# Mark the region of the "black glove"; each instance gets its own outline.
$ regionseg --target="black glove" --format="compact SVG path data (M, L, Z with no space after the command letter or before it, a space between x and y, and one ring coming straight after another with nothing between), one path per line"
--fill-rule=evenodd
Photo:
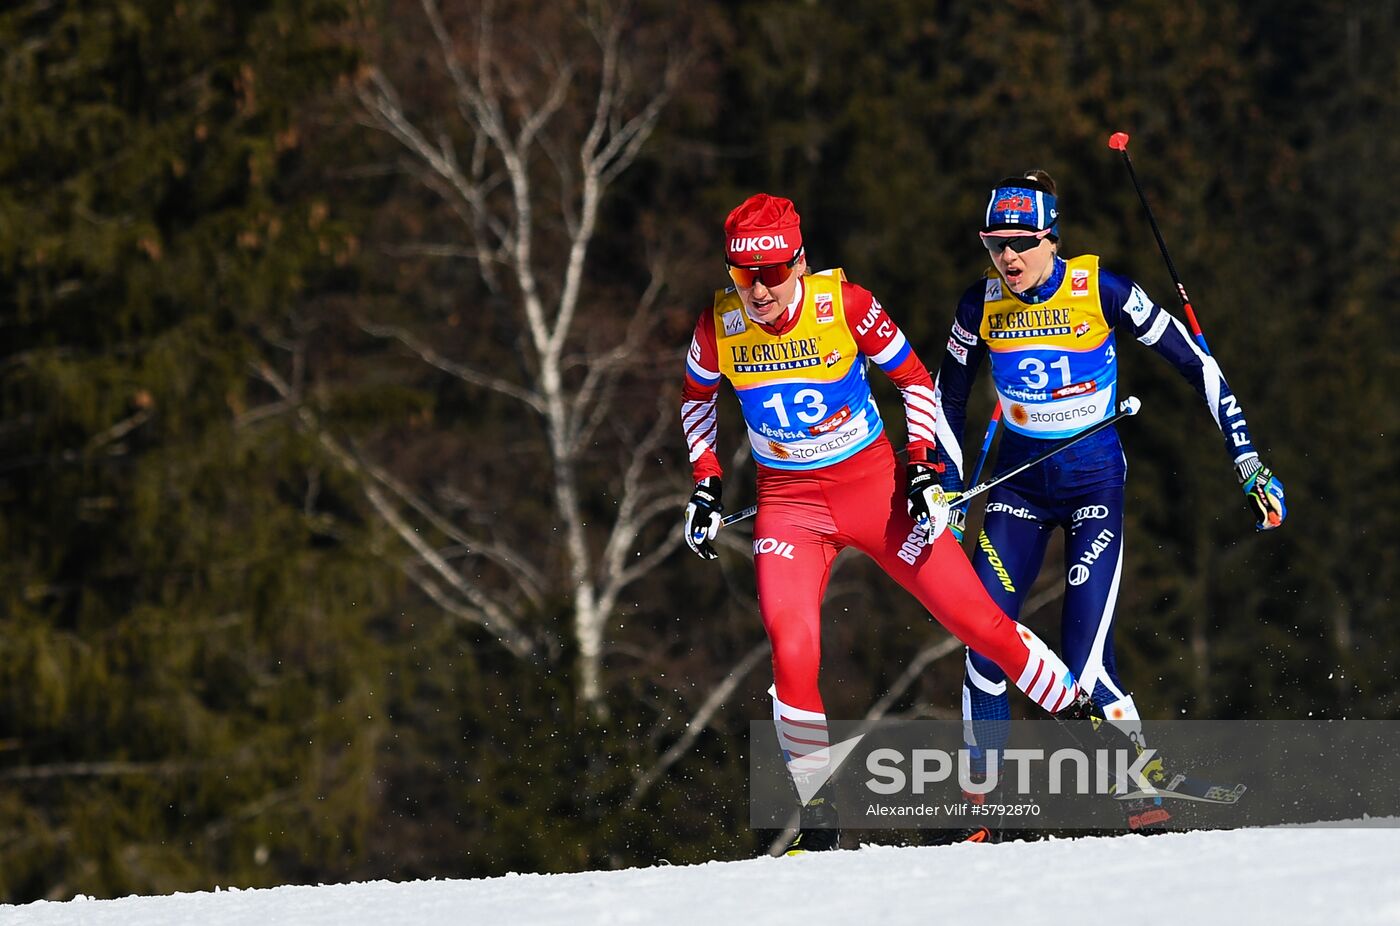
M927 542L932 543L949 524L950 510L948 496L939 481L937 473L930 464L914 462L908 465L908 509L918 525L927 533Z
M715 538L721 525L722 501L722 484L719 476L711 476L697 483L685 511L685 540L688 547L703 559L712 560L718 557L711 543Z

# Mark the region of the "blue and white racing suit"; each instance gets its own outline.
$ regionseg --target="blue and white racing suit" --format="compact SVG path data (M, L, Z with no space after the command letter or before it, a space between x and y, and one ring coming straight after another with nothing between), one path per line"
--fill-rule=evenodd
M988 355L1005 426L998 453L997 471L1005 472L1113 413L1117 400L1117 331L1125 331L1172 363L1204 399L1237 466L1256 456L1243 412L1212 357L1200 349L1181 322L1152 301L1132 280L1099 268L1097 256L1087 255L1065 260L1057 256L1048 281L1023 295L1014 294L994 269L961 296L934 392L940 407L937 436L945 490L964 489L963 439L968 395L981 361ZM989 492L984 524L972 559L986 590L1010 617L1017 617L1040 568L1052 530L1066 529L1065 588L1062 617L1062 656L1105 715L1128 734L1142 738L1139 712L1117 673L1113 653L1113 621L1122 571L1125 459L1116 430L1110 426ZM988 659L968 650L963 695L964 732L969 745L994 749L1004 744L1009 713L1005 677Z

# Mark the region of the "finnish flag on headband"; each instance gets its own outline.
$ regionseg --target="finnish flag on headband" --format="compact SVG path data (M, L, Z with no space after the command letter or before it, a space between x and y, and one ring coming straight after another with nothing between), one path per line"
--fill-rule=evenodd
M1058 218L1056 197L1047 192L1029 187L1002 186L993 190L987 206L983 230L1024 228L1029 231L1039 231L1056 226ZM1059 235L1056 228L1054 234Z

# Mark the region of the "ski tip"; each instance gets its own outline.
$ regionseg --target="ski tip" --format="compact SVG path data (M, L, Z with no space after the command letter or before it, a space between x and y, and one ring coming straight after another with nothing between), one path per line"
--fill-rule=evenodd
M1122 132L1115 132L1110 137L1108 141L1108 146L1113 149L1125 152L1129 141L1129 134Z
M1122 401L1120 408L1120 412L1126 415L1135 415L1139 412L1141 405L1140 401L1136 396L1131 396Z

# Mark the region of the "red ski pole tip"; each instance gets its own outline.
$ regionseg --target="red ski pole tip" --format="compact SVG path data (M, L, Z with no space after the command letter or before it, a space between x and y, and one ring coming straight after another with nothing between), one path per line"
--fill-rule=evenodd
M1122 132L1116 132L1111 135L1108 144L1109 147L1116 150L1125 151L1129 140L1129 134Z

